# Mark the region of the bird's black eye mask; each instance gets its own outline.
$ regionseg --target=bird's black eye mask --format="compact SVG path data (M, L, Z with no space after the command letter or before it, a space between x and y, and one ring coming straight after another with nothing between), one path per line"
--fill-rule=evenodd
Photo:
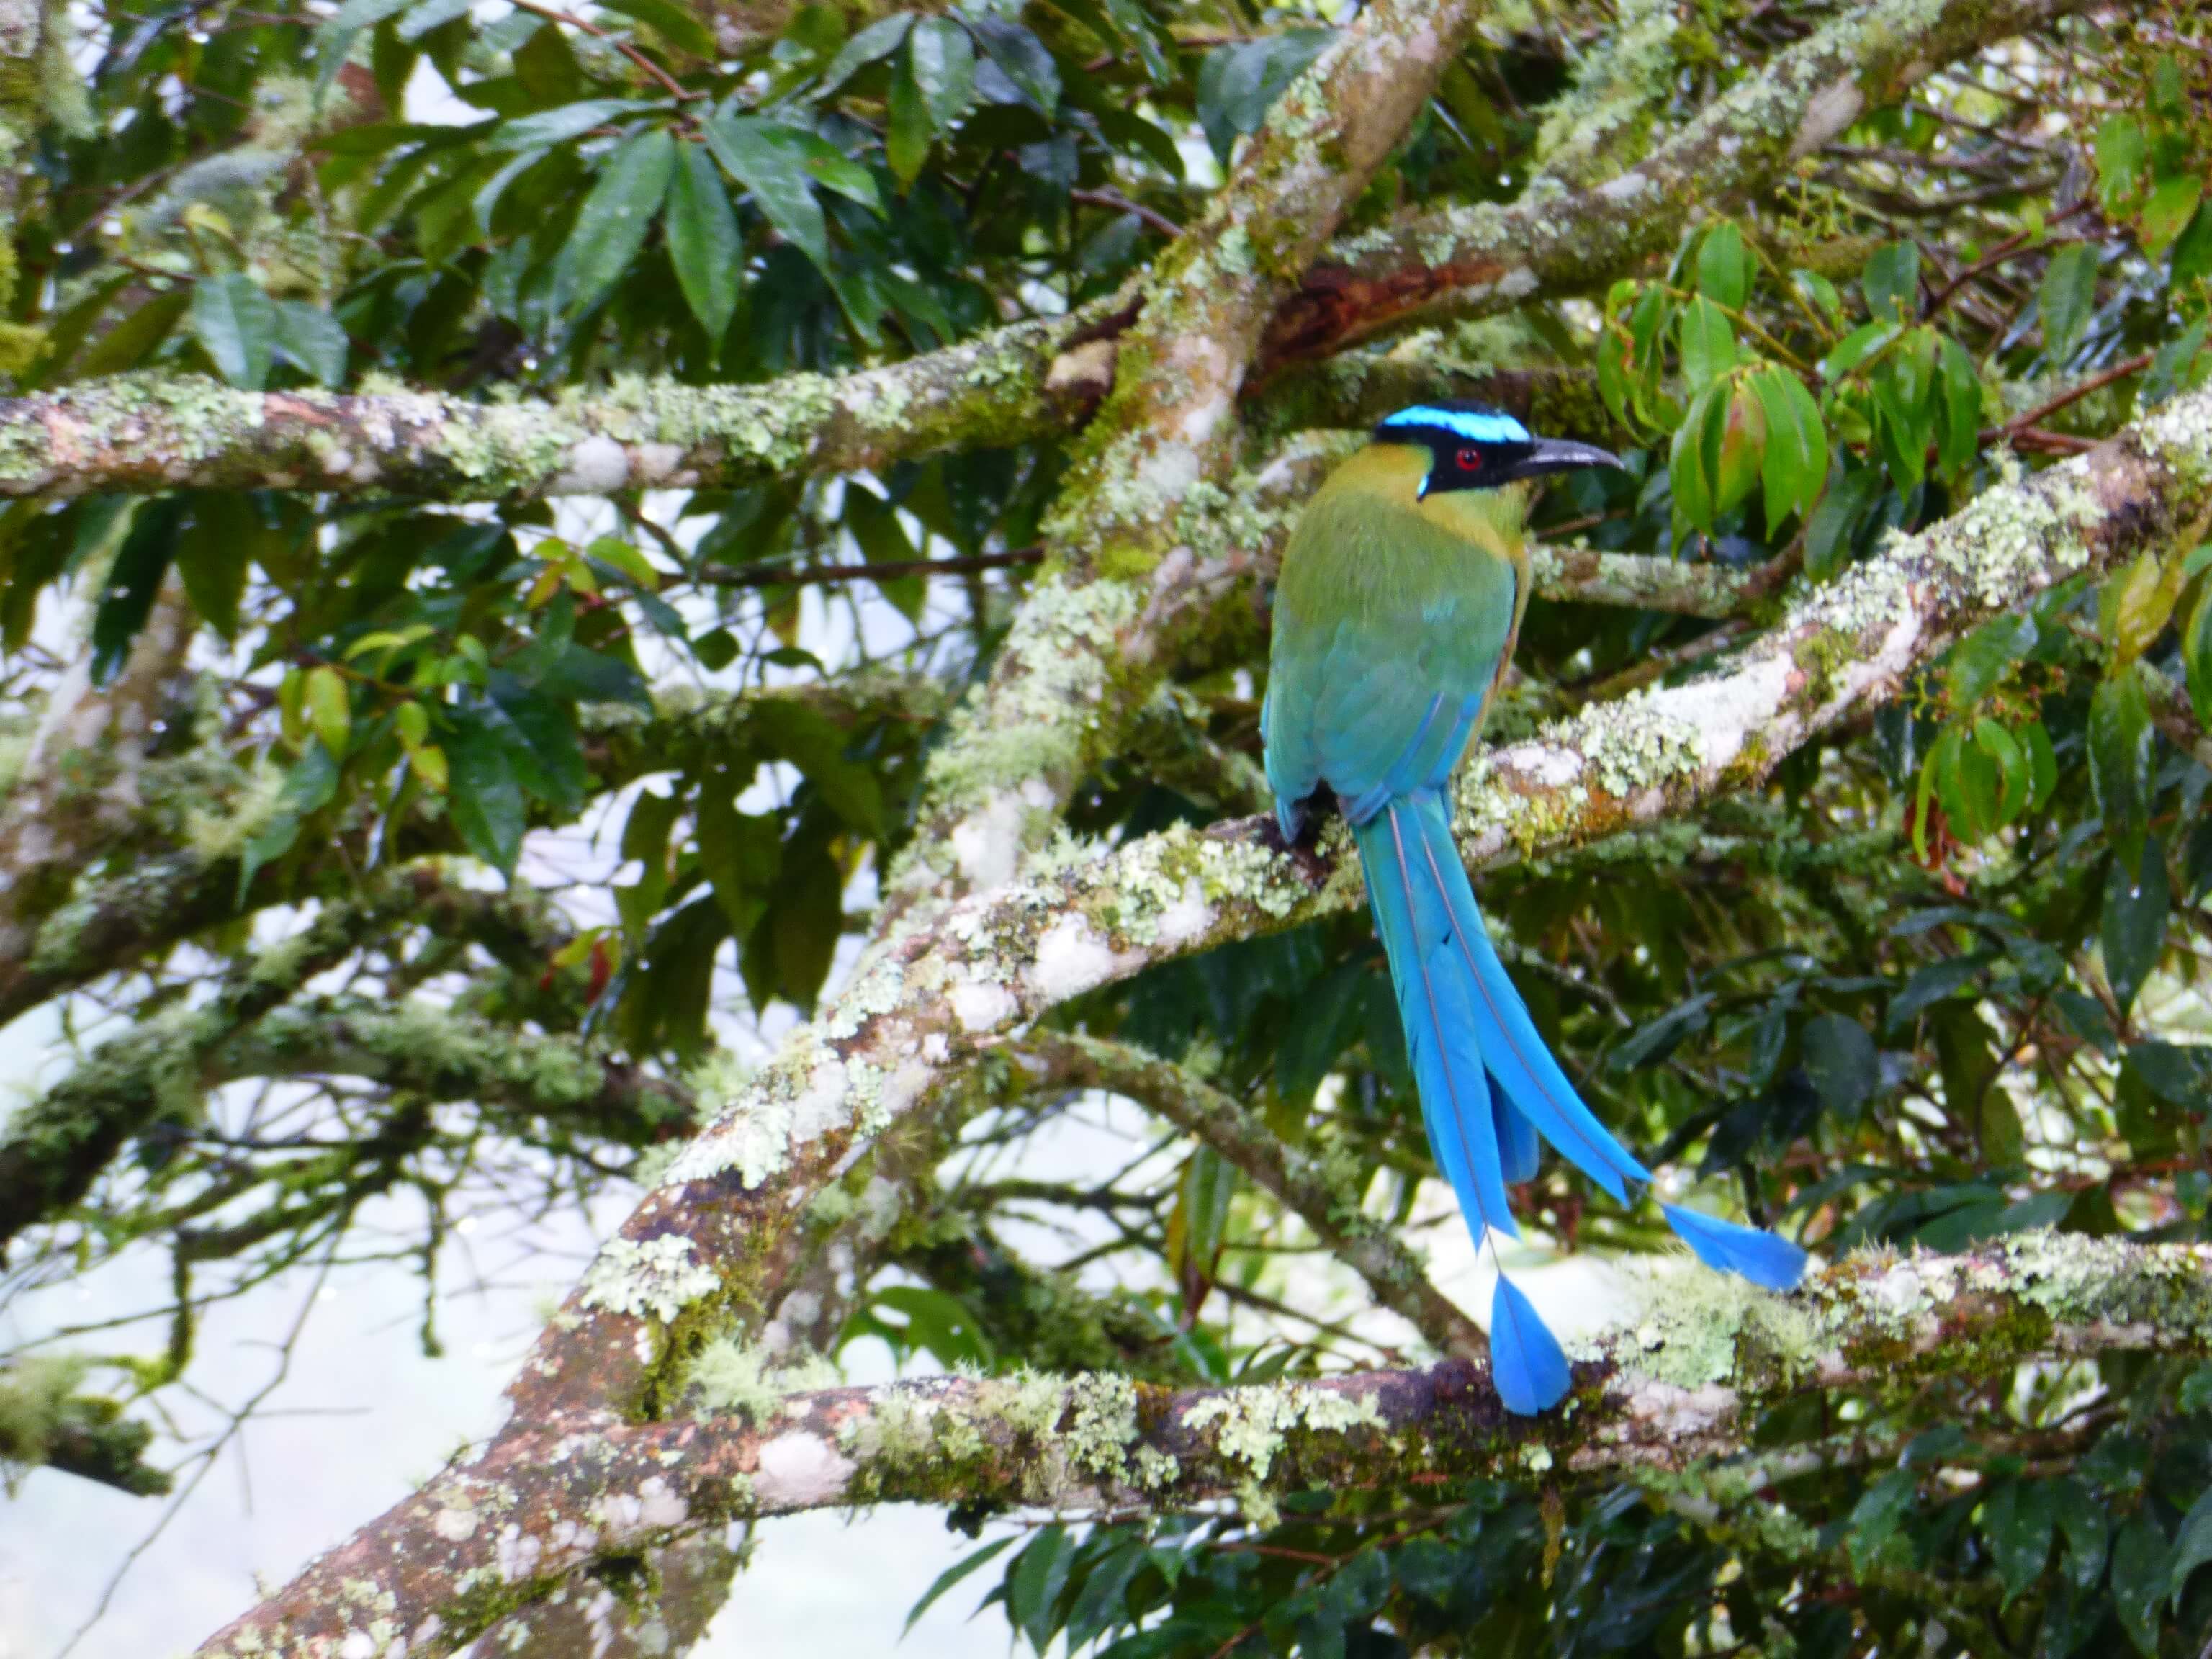
M1621 466L1618 459L1604 450L1571 441L1538 438L1510 414L1472 402L1454 400L1409 407L1386 417L1373 431L1376 441L1419 445L1429 450L1431 460L1419 492L1421 495L1498 486L1512 481L1589 466Z

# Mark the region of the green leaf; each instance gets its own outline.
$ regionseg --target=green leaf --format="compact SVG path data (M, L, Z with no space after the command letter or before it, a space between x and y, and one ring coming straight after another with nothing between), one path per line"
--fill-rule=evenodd
M193 333L219 373L231 386L258 390L265 382L271 365L277 327L276 308L268 297L250 278L239 272L204 277L192 288L191 322Z
M653 127L629 138L608 159L578 213L574 226L561 251L555 286L560 308L572 317L594 307L633 266L653 219L658 216L676 167L676 145L666 130Z
M1918 317L1920 252L1917 241L1901 240L1886 244L1871 254L1861 284L1872 320L1877 323L1910 323Z
M1998 827L2014 821L2027 807L2031 790L2031 770L2027 750L2010 731L1993 719L1984 718L1975 722L1975 747L1993 762L1997 770L1999 793L1993 814Z
M1954 707L1961 711L1970 710L1996 688L2014 665L2035 647L2039 635L2032 618L2025 615L2010 615L1996 617L1974 630L1951 649L1945 664L1948 694Z
M1747 295L1753 271L1739 227L1732 221L1723 221L1707 230L1700 244L1697 264L1697 285L1699 294L1730 311L1741 311Z
M1685 389L1693 393L1706 386L1734 366L1738 358L1732 323L1711 301L1701 295L1693 297L1681 311L1678 336Z
M1822 360L1820 368L1822 378L1832 383L1841 380L1892 343L1900 331L1899 324L1885 320L1864 324L1848 335Z
M2161 179L2154 188L2140 219L2140 238L2145 252L2154 256L2173 241L2196 214L2203 192L2203 179L2195 173L2189 173Z
M1898 1536L1913 1507L1917 1496L1917 1476L1910 1470L1893 1469L1869 1485L1859 1498L1849 1517L1845 1544L1853 1567L1863 1576L1871 1568L1903 1554L1909 1558L1909 1547Z
M335 387L344 380L350 344L343 327L326 310L301 301L284 301L276 306L274 343L277 354L325 386Z
M1016 1559L1007 1576L1008 1616L1042 1655L1054 1632L1054 1609L1073 1562L1078 1545L1064 1526L1055 1523L1041 1530Z
M1844 1015L1829 1012L1808 1021L1800 1035L1801 1054L1806 1072L1827 1112L1849 1121L1855 1121L1865 1103L1873 1097L1880 1084L1879 1054L1874 1042L1858 1021Z
M2056 1511L2055 1494L2048 1482L2013 1479L2001 1483L1984 1499L1981 1527L1990 1543L2007 1605L2043 1575L2055 1534Z
M1058 69L1044 44L1027 27L1000 18L979 15L969 20L977 41L1010 81L1044 116L1051 117L1058 108L1061 88Z
M1702 434L1718 387L1709 386L1694 398L1674 435L1669 453L1669 477L1676 518L1710 533L1714 520L1712 481L1703 453Z
M2106 869L2099 931L2106 979L2123 1012L2129 1009L2162 956L2170 895L2163 845L2158 835L2149 835L2143 841L2140 859L2131 866L2118 853Z
M542 149L572 140L594 129L657 106L650 101L632 100L598 99L576 101L501 123L485 141L487 148L497 150Z
M2106 581L2099 594L2100 629L2118 664L2130 663L2148 651L2164 630L2182 588L2185 562L2160 552L2143 553Z
M506 723L509 761L521 786L561 817L573 816L583 805L589 782L576 722L568 708L504 670L495 670L487 678L486 690L493 708Z
M2148 140L2141 118L2132 114L2117 113L2107 118L2099 128L2094 143L2101 202L2107 214L2118 216L2125 201L2134 194L2142 181L2148 158Z
M1253 40L1218 47L1202 61L1196 82L1197 116L1218 161L1226 166L1237 136L1257 132L1272 105L1324 48L1333 35L1327 29L1292 28Z
M2181 287L2212 274L2212 202L2202 203L2172 245L2169 273L2169 283Z
M1825 485L1828 467L1827 442L1818 405L1802 383L1786 369L1768 364L1750 378L1765 417L1765 441L1761 460L1765 525L1771 535L1793 511L1808 514Z
M447 715L441 741L449 763L448 811L456 830L471 854L511 878L526 826L526 799L513 763L509 744L477 711L459 710Z
M2065 1576L2074 1588L2080 1592L2094 1591L2102 1581L2109 1554L2111 1528L2103 1504L2087 1480L2077 1475L2066 1476L2052 1483L2057 1527L2066 1540Z
M325 749L342 760L348 749L351 728L350 694L343 678L334 667L324 664L309 670L306 677L303 705L308 725Z
M872 837L884 832L884 811L880 786L872 769L846 757L847 738L823 715L794 702L778 700L765 702L753 716L753 730L765 753L792 762L820 793L827 805L849 826Z
M335 796L340 775L337 762L319 743L310 742L296 763L288 770L269 821L241 848L238 902L242 906L255 874L270 861L283 855L296 841L302 820L328 804Z
M718 56L712 34L690 9L671 0L598 0L601 9L643 23L672 47L696 58L712 61Z
M946 1593L1018 1540L1018 1534L994 1540L971 1553L940 1574L910 1609L901 1635L909 1633L918 1620Z
M183 504L173 496L141 505L114 558L90 629L90 678L94 687L108 685L127 664L133 644L145 624L171 562L183 514Z
M830 252L826 223L805 167L789 149L770 138L765 122L735 113L726 105L703 123L707 140L721 166L743 186L770 223L821 269L829 270Z
M2182 642L2186 679L2191 702L2200 723L2212 724L2212 583L2208 583L2198 597L2184 630Z
M2088 744L2092 784L2106 833L2128 868L2139 867L2151 804L2154 750L2153 732L2143 690L2134 672L2123 672L2100 682L2093 695L2088 726Z
M889 102L889 118L885 138L885 159L902 189L913 184L926 163L932 142L932 127L927 106L908 61L902 61L894 74Z
M2115 1612L2121 1626L2142 1654L2155 1659L2159 1651L2160 1603L2167 1598L2172 1571L2170 1544L2154 1518L2140 1510L2121 1527L2112 1546L2109 1580Z
M1091 1566L1071 1607L1066 1631L1066 1652L1079 1652L1109 1627L1128 1621L1127 1592L1136 1576L1147 1564L1151 1553L1139 1538L1129 1538L1109 1552L1104 1559Z
M549 20L540 24L510 55L515 81L531 102L541 106L564 105L577 99L586 86L586 76L562 30Z
M1968 465L1978 453L1983 408L1982 386L1972 356L1954 339L1945 335L1939 337L1938 382L1942 415L1936 435L1940 462L1947 473L1955 473Z
M416 0L345 0L345 3L322 26L330 33L353 32L369 27L408 9Z
M234 641L238 634L240 607L251 563L248 537L234 532L242 520L250 520L253 510L248 497L229 492L211 493L196 504L191 523L177 545L176 564L187 596L198 615L226 641Z
M911 1349L926 1349L948 1370L964 1367L988 1370L994 1364L996 1352L969 1307L957 1297L931 1286L902 1285L885 1287L874 1292L874 1304L905 1317L905 1343Z
M1200 1146L1187 1161L1170 1226L1167 1249L1170 1268L1188 1280L1192 1269L1208 1274L1224 1243L1232 1200L1237 1186L1237 1170L1210 1147Z
M890 56L905 38L915 21L912 14L902 13L876 21L850 37L825 69L816 96L825 98L861 68Z
M672 266L689 306L711 340L720 342L736 311L744 252L739 224L714 160L700 144L682 144L672 176L665 227Z
M2197 1567L2212 1559L2212 1488L2200 1494L2185 1516L2172 1541L2166 1594L2177 1608L2189 1577Z
M916 21L907 43L912 76L934 130L942 134L967 110L974 97L975 60L973 44L966 31L950 17L927 17Z
M2057 248L2050 257L2038 292L2046 355L2055 362L2070 356L2094 312L2099 264L2096 246L2082 241Z
M1841 298L1832 282L1819 272L1807 270L1791 271L1790 279L1793 287L1821 321L1832 328L1840 328L1844 315Z
M1806 525L1806 564L1808 574L1816 580L1829 578L1847 562L1852 551L1858 526L1882 494L1887 482L1879 468L1865 467L1844 471L1836 485L1822 497Z
M775 817L740 813L736 810L730 781L716 774L703 779L696 817L699 861L737 938L747 938L766 912L781 864L780 823Z
M1763 404L1755 389L1741 379L1735 381L1723 410L1714 465L1716 513L1726 513L1743 501L1760 481L1766 440L1766 425Z

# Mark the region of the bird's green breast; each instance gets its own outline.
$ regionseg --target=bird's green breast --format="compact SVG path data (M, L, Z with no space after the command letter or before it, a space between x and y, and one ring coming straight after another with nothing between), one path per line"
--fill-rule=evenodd
M1294 825L1299 803L1323 787L1344 799L1361 799L1392 777L1429 787L1450 771L1480 717L1515 635L1527 584L1519 532L1524 501L1516 489L1418 495L1428 457L1411 446L1381 444L1359 453L1340 466L1310 503L1286 549L1277 588L1265 723L1268 776Z
M1527 495L1523 486L1418 496L1427 465L1426 453L1412 446L1376 444L1343 462L1308 505L1285 553L1275 599L1278 644L1308 629L1374 628L1381 637L1422 621L1482 635L1491 659L1508 647L1526 601L1528 564L1521 531Z

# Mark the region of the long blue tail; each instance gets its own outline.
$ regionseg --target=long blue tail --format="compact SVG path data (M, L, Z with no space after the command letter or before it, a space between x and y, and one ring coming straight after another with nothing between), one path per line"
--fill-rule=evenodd
M1504 1188L1536 1173L1538 1133L1617 1200L1626 1201L1628 1182L1649 1182L1650 1175L1589 1112L1551 1054L1491 944L1451 838L1445 805L1438 791L1421 790L1390 798L1354 828L1378 931L1386 950L1431 1148L1480 1245L1488 1227L1517 1237ZM1565 1355L1526 1297L1500 1278L1492 1309L1493 1379L1509 1410L1528 1415L1555 1405L1570 1386ZM1665 1205L1662 1214L1703 1262L1778 1290L1795 1285L1805 1268L1804 1252L1773 1235Z

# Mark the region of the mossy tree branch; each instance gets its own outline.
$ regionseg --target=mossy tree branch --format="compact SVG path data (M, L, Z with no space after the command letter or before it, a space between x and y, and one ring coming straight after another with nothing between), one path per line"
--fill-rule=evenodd
M1507 1415L1482 1368L1465 1362L1243 1388L1172 1390L1115 1376L958 1378L790 1395L764 1422L736 1414L644 1423L530 1422L503 1436L483 1459L437 1477L198 1650L210 1659L336 1651L374 1603L385 1630L409 1634L410 1659L453 1652L498 1613L555 1590L579 1569L732 1521L825 1507L900 1501L1121 1513L1166 1511L1233 1497L1250 1504L1314 1489L1409 1492L1445 1477L1524 1478L1531 1470L1674 1482L1716 1496L1770 1477L1755 1458L1741 1471L1706 1462L1745 1453L1747 1431L1763 1409L1816 1391L1896 1401L1944 1376L1978 1382L1996 1366L2130 1352L2212 1353L2212 1249L2035 1233L1956 1256L1854 1256L1782 1299L1726 1279L1662 1276L1637 1316L1578 1354L1572 1408L1534 1418Z

